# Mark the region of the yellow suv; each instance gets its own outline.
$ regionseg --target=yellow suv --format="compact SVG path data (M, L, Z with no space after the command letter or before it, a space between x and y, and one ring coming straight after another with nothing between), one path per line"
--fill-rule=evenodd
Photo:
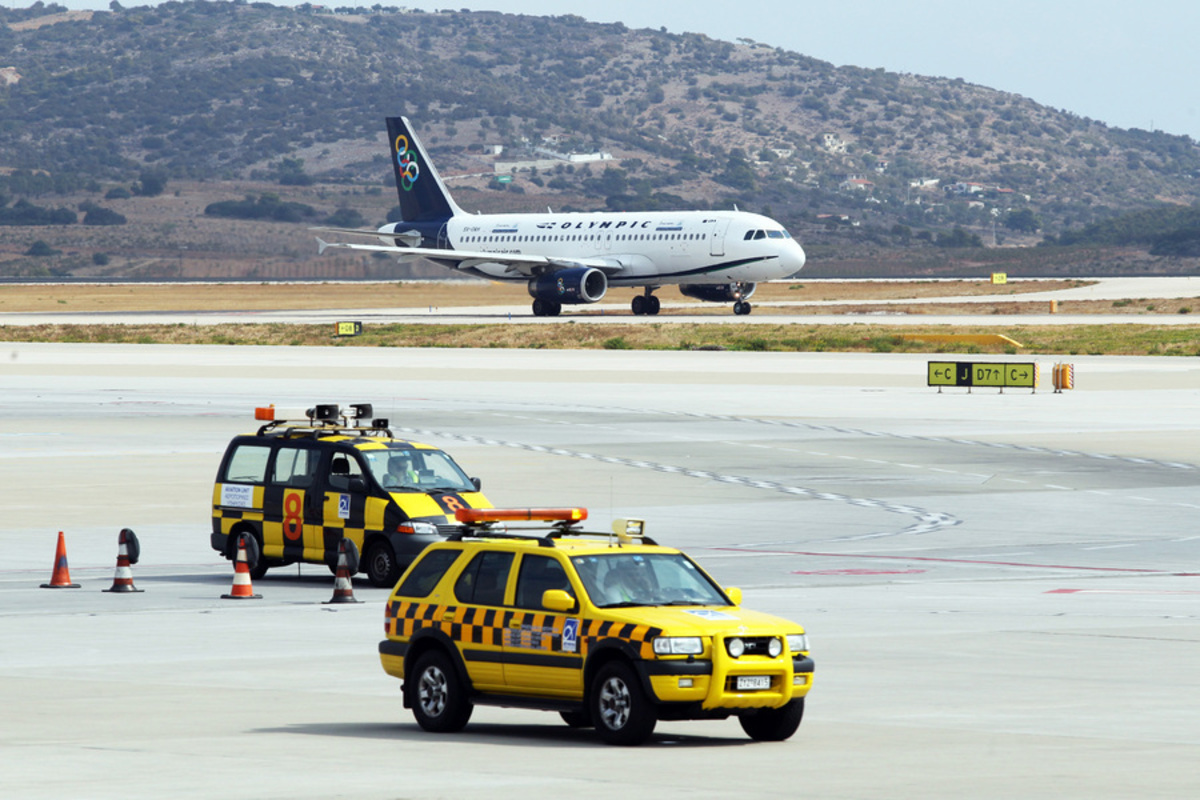
M481 492L479 478L469 478L450 456L435 447L393 437L386 419L374 419L372 405L363 403L344 410L333 404L288 413L273 406L256 408L254 417L263 423L257 432L235 437L229 444L220 465L213 490L211 547L231 559L236 558L237 536L245 531L256 539L261 556L250 574L257 579L270 567L299 562L323 563L335 569L339 540L349 537L362 553L361 568L374 586L392 587L408 564L428 545L460 530L453 514L460 508L492 507Z
M739 589L724 589L680 550L658 545L643 535L641 520L617 520L612 534L586 534L575 526L586 517L586 509L463 510L455 514L465 531L426 549L400 579L385 608L386 639L378 646L384 671L402 680L403 701L423 729L436 732L461 731L477 703L558 711L571 727L594 726L602 739L613 744L637 745L650 737L658 720L721 719L736 715L746 733L755 740L778 741L789 738L799 726L814 672L803 627L791 621L741 608ZM538 535L499 531L501 525L520 520L539 520L554 523Z

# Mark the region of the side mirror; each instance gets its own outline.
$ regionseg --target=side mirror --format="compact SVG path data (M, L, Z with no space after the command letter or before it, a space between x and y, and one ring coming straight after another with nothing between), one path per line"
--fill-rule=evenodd
M365 493L367 489L366 483L364 478L360 476L352 476L348 482L348 491L355 493Z
M742 602L742 593L739 587L728 587L724 589L726 595L735 606L740 606Z
M481 491L481 479L477 477L473 477L469 479L471 483L474 487L476 491Z
M556 612L569 612L575 609L576 603L575 598L565 591L560 589L554 590L547 590L543 593L542 600L542 605L545 609Z

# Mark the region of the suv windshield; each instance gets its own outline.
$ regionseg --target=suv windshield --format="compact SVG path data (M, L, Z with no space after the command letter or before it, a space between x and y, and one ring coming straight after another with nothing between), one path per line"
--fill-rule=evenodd
M386 491L446 492L474 492L475 488L468 477L448 455L441 451L429 449L416 449L403 445L389 445L385 450L360 450L360 455L364 458L373 477Z
M573 557L572 562L592 602L599 607L665 605L730 605L722 591L683 554L657 553L614 553Z

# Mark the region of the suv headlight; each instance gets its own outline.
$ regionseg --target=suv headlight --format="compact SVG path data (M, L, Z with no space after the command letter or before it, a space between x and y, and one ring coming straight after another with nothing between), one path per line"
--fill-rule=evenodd
M794 654L803 652L807 652L809 648L807 637L805 634L787 634L788 649Z
M656 637L653 642L653 649L656 655L698 655L702 653L703 645L700 637Z

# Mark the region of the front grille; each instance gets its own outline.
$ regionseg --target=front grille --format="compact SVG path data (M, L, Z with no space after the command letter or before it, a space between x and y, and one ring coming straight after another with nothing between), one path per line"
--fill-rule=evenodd
M455 534L460 533L462 529L460 525L456 523L451 523L449 524L444 523L436 525L438 534L444 537L448 537Z
M744 643L745 649L743 656L756 656L769 657L768 648L770 640L777 637L759 636L761 637L740 637Z

